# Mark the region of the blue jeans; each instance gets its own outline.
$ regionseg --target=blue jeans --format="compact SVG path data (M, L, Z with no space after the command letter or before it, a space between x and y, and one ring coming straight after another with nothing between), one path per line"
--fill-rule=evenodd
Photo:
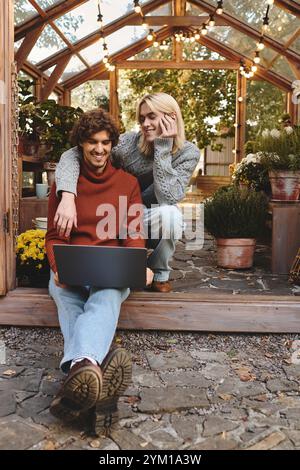
M152 208L145 209L144 214L144 219L145 229L148 225L148 234L147 247L154 250L148 258L148 266L154 273L154 280L162 282L168 280L171 270L168 264L175 251L176 245L176 241L180 239L182 235L183 223L183 217L181 212L176 205L162 205Z
M119 289L103 289L95 287L73 287L63 288L57 287L54 281L54 274L51 270L51 275L49 285L49 292L56 304L58 311L59 322L64 339L64 356L60 364L60 366L63 372L68 372L72 360L87 356L93 358L101 365L110 348L117 326L122 302L127 298L130 292L129 288Z

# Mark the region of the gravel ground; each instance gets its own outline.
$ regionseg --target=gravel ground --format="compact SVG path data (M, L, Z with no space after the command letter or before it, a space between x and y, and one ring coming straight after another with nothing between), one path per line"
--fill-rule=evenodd
M191 349L204 349L215 352L224 352L231 357L242 353L245 357L254 355L258 358L268 355L274 358L273 365L280 367L288 362L290 355L290 348L292 340L300 340L300 334L229 334L192 333L162 332L158 331L144 332L131 332L119 331L117 336L118 340L124 347L130 351L135 362L140 365L147 366L145 351L148 350L159 353L165 351L171 351L174 347L179 348L188 352ZM28 349L37 344L63 347L63 341L61 333L58 329L50 328L30 328L2 327L0 330L0 338L4 341L7 348L15 350Z

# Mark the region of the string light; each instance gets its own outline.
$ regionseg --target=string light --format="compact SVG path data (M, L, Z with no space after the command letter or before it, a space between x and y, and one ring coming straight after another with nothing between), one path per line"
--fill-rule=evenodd
M256 51L255 54L255 56L253 60L255 64L259 64L260 62L259 51Z
M134 0L134 9L137 14L138 14L142 12L141 6L139 4L139 0Z
M106 44L103 28L103 16L101 13L101 7L100 0L98 0L98 12L97 21L99 22L101 31L100 32L100 43L101 43L104 54L102 61L108 71L114 71L116 66L109 62L109 58L108 47L107 42Z
M148 41L152 41L154 38L154 34L152 33L154 33L153 29L149 29L148 36L147 34L147 39Z
M211 27L215 26L215 22L214 17L211 13L209 20L208 25Z
M217 7L216 12L219 16L220 15L223 13L223 0L219 0L217 3Z

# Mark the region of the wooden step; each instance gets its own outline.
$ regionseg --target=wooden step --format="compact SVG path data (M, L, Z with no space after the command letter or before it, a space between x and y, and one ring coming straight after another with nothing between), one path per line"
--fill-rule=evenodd
M282 296L215 294L210 295L198 293L171 293L167 294L144 292L133 292L122 306L118 328L126 330L148 330L216 332L287 333L300 333L300 305L299 298L290 296ZM45 289L18 288L0 299L0 325L43 327L59 327L56 306Z

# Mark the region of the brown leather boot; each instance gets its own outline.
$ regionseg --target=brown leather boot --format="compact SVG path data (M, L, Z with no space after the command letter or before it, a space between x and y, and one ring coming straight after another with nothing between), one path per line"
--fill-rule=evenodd
M66 421L71 421L77 419L81 413L88 410L94 406L100 397L102 392L102 374L100 368L86 359L83 360L75 364L71 369L59 392L50 405L50 412L55 416Z
M172 291L172 287L169 281L162 281L164 282L157 281L153 281L151 287L151 291L165 293L171 292Z

